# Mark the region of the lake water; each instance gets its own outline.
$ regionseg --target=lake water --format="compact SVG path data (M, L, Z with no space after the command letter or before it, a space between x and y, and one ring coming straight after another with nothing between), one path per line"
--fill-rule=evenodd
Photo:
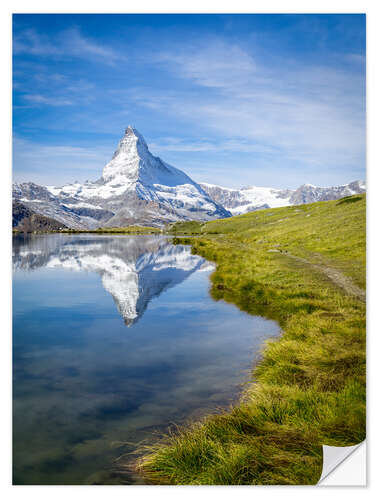
M13 396L14 484L141 484L142 480L128 466L135 460L132 453L140 443L152 441L171 425L188 421L235 402L243 384L249 379L249 370L264 340L279 333L278 324L259 317L250 316L222 301L214 302L209 295L209 276L214 266L198 256L191 255L189 246L171 245L166 238L157 236L68 235L53 234L14 237L13 246Z

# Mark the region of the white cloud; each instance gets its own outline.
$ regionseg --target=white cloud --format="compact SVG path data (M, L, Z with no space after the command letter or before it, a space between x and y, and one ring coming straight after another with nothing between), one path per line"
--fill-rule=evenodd
M112 65L116 60L125 58L121 53L121 56L110 47L106 47L97 43L82 35L77 28L72 28L61 33L60 38L61 47L66 52L77 57L92 56L96 59L99 59Z
M125 58L125 56L116 52L113 48L102 45L91 39L83 35L77 27L73 27L56 34L56 36L52 39L46 35L38 33L36 30L30 29L24 31L16 35L13 42L13 50L14 54L20 54L24 53L39 56L52 56L62 58L78 58L83 59L87 58L107 64L112 65L117 61Z
M24 76L17 75L18 79L14 78L13 83L13 87L20 98L19 103L13 107L18 108L48 106L58 107L74 105L80 107L83 105L90 104L96 99L95 84L91 81L87 81L83 79L74 79L58 74L49 74L47 68L41 67L38 73L33 74L34 82Z
M234 152L257 153L276 153L275 148L274 148L260 144L255 144L245 140L228 140L211 142L206 140L198 141L188 141L175 138L168 138L158 142L151 142L149 145L149 149L154 152L157 153L161 151L182 152Z
M159 78L146 82L144 88L116 85L99 94L96 81L70 80L68 76L56 74L55 81L63 84L58 88L48 81L48 86L25 89L29 106L50 105L53 95L57 95L54 106L76 104L68 118L56 125L80 132L84 123L85 130L111 134L131 122L142 129L141 123L161 123L168 131L168 123L176 124L176 137L156 137L157 126L149 149L172 164L187 171L194 179L225 184L262 184L284 187L293 187L304 182L325 185L344 183L363 176L365 157L364 72L358 63L364 58L353 53L341 58L337 67L315 66L277 59L274 53L272 61L261 59L258 52L241 46L211 39L185 45L183 49L175 47L149 58L142 68L150 74L155 71ZM91 179L99 177L104 163L110 159L113 149L89 151L84 148L62 149L58 147L32 145L31 156L27 146L18 155L18 163L27 181L33 174L35 183L44 168L49 180L65 176L61 182L71 181L77 176L81 181L84 170ZM119 54L114 49L92 42L76 30L59 33L53 40L31 33L16 43L28 41L28 47L17 46L17 50L61 57L80 57L111 64L121 61ZM45 126L34 116L24 121L23 126ZM92 100L99 97L101 112L92 106ZM56 172L51 172L51 159ZM82 103L91 104L86 109ZM126 74L118 72L126 80ZM142 57L142 50L136 57Z
M31 104L40 105L57 106L55 107L64 106L69 106L73 104L72 100L64 97L49 97L38 94L26 94L22 97Z
M272 65L255 59L254 55L238 47L221 42L208 46L207 42L200 47L188 47L184 53L178 51L161 55L162 60L169 63L168 70L182 81L202 87L202 92L192 91L190 87L169 92L141 91L142 98L138 100L134 93L134 98L139 104L205 128L223 139L219 148L252 152L253 144L288 161L298 161L307 165L319 164L328 166L342 162L343 166L364 166L365 147L364 76L362 72L318 66L313 67L286 61L273 61ZM211 144L203 143L190 148L181 144L159 144L159 150L211 150Z
M170 71L176 73L185 78L191 79L200 85L210 87L224 88L229 85L232 89L247 83L250 77L256 70L254 58L238 46L227 44L219 40L215 41L200 47L198 49L190 46L186 46L183 51L176 52L162 53L157 56L158 60L167 64Z
M22 32L14 37L13 42L13 54L25 53L33 55L56 55L62 52L57 46L50 42L49 38L45 35L38 34L34 29L27 29Z

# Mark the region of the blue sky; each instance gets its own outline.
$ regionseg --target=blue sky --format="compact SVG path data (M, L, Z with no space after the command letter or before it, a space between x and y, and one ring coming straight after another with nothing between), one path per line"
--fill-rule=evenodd
M100 177L103 166L109 161L127 125L132 123L144 136L151 152L190 175L194 180L232 187L252 185L292 188L308 183L324 186L341 184L365 177L365 15L108 15L62 15L18 14L13 16L13 138L14 180L56 185L74 181L95 180Z

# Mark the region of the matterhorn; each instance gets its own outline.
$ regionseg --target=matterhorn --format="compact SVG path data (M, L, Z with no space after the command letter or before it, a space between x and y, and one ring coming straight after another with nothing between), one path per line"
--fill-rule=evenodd
M203 188L182 171L168 164L151 153L142 135L133 126L128 126L110 162L104 166L101 178L94 182L74 183L59 187L53 186L42 187L33 183L15 184L13 188L13 199L35 212L60 222L68 227L77 228L117 227L135 224L160 227L167 223L183 220L192 220L207 221L232 215L206 193Z
M42 186L29 182L13 185L13 226L21 228L25 219L36 229L53 230L62 228L93 229L100 227L121 227L131 225L137 225L161 227L172 222L188 220L206 221L238 215L257 210L337 199L366 192L366 185L364 181L354 181L350 183L331 187L320 187L309 184L305 184L294 190L252 186L236 189L206 183L198 184L182 171L168 164L151 153L142 135L133 126L128 126L111 160L104 167L101 177L96 181L81 183L76 182L59 187L53 186Z

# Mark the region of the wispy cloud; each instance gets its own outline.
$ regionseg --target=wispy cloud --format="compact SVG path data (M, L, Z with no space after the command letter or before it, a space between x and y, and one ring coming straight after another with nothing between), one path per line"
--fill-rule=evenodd
M157 60L167 65L169 70L185 78L191 79L200 85L208 87L225 88L229 86L233 89L246 83L257 68L253 57L238 46L225 43L219 39L213 41L209 41L203 46L197 47L186 45L184 49L174 52L163 52L156 56Z
M35 148L29 156L26 145L17 166L24 173L28 164L35 179L41 172L52 181L65 175L63 182L77 176L97 177L112 153L117 137L128 123L134 123L149 142L150 150L172 164L187 171L194 179L231 185L254 184L293 187L304 182L320 185L340 184L365 175L365 67L364 24L355 16L282 16L262 20L255 16L211 16L193 26L191 18L165 16L157 28L151 16L139 16L136 26L129 16L103 16L100 25L94 17L69 16L50 26L44 17L31 16L15 22L14 61L15 131L35 140ZM92 153L73 149L71 153L51 144L51 151L40 146L58 138L67 145L92 144ZM97 145L113 141L105 155ZM52 172L48 156L57 158L56 169ZM98 157L89 156L98 151Z
M49 97L38 94L26 94L22 96L26 101L32 104L39 105L58 106L56 107L63 106L69 106L73 105L73 101L64 97Z
M13 42L13 50L14 54L28 54L36 56L52 56L67 59L67 58L92 59L96 62L112 65L117 61L125 58L124 55L117 52L111 47L100 44L94 40L84 36L76 26L57 33L53 39L47 35L39 33L33 29L24 30L16 35Z
M25 78L26 70L24 73L18 72L13 81L13 89L17 98L14 108L37 107L46 107L81 106L85 104L90 104L96 98L95 89L95 84L82 78L73 79L65 75L57 74L48 74L47 68L42 67L30 78Z
M210 142L206 140L196 141L189 141L176 138L167 138L159 142L151 142L149 145L150 150L157 153L166 151L175 152L235 152L273 154L276 152L276 148L271 147L260 144L255 144L245 140L230 140Z
M54 184L61 184L75 180L83 181L87 179L94 180L100 177L103 167L111 158L111 148L106 148L102 146L88 147L37 144L28 140L17 137L13 137L13 163L18 166L17 173L14 180L18 182L31 181L42 184L51 182L50 171L52 168L54 172Z
M180 53L162 54L163 59L175 63L169 71L184 81L203 87L211 87L210 93L176 91L167 93L150 92L138 102L146 107L196 123L226 138L234 138L217 144L218 149L254 152L263 150L306 165L342 162L346 165L358 163L363 164L365 148L364 83L363 75L322 66L298 66L289 62L286 69L282 61L269 67L260 61L255 62L252 56L236 46L221 44L201 49L197 48L184 57ZM214 150L214 145L203 143L193 146L170 144L159 144L159 150Z

